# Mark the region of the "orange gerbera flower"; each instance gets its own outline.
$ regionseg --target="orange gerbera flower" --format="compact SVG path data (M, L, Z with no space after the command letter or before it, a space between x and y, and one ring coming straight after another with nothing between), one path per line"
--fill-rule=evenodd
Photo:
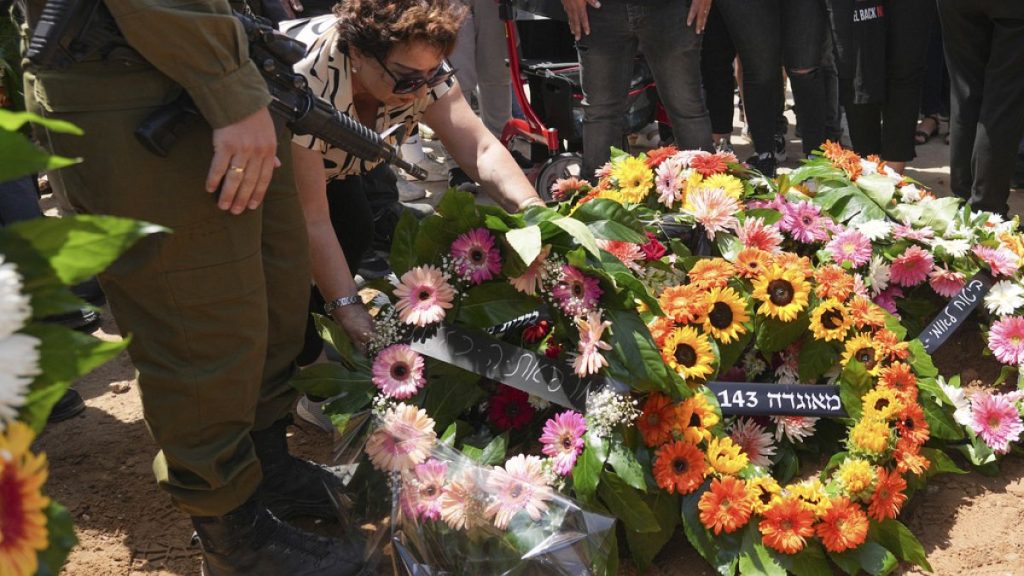
M897 464L896 470L900 473L910 472L916 475L921 476L930 466L930 461L920 453L920 445L914 443L906 438L900 438L896 443L893 456Z
M737 269L729 262L720 258L707 258L696 261L688 273L690 283L704 290L719 287L724 287L728 284L729 279L737 275Z
M870 300L862 296L854 296L848 303L849 311L855 327L859 330L868 327L877 328L885 325L885 312L882 308Z
M659 297L659 304L669 318L680 324L689 324L704 312L705 304L702 290L697 286L688 284L666 288Z
M717 535L723 532L732 533L748 523L752 510L752 499L743 481L733 476L727 476L722 479L714 479L710 485L710 489L701 496L698 505L700 511L699 518L702 524Z
M699 393L686 399L678 405L677 421L684 440L695 444L711 438L711 428L718 424L720 417L703 394Z
M778 500L765 511L758 527L762 535L763 544L779 552L787 554L794 554L803 549L806 543L805 539L814 535L813 525L815 521L815 514L796 498L792 497L786 497Z
M771 264L772 258L770 253L759 248L753 247L748 247L741 250L737 255L735 265L737 272L741 277L749 279L757 277Z
M814 271L813 265L808 257L799 255L791 252L783 252L775 255L773 263L784 269L791 268L798 270L803 274L804 278L808 278L812 276Z
M831 505L815 529L828 551L840 552L857 547L865 541L869 525L868 517L858 504L852 502L846 497L840 497L831 501Z
M930 430L922 408L915 400L904 400L903 408L897 415L896 426L900 438L918 446L922 445L930 438Z
M652 169L656 168L666 159L678 153L678 149L673 145L669 145L653 149L646 153L646 162L648 167Z
M899 394L901 398L915 402L917 397L917 378L908 364L901 362L895 362L881 369L879 374L878 387L881 388L895 390Z
M676 419L677 411L670 398L656 391L646 397L641 416L637 421L637 426L640 431L646 445L650 447L658 446L672 440L672 431L679 425Z
M670 493L688 494L694 491L703 483L707 469L703 453L696 445L682 441L674 441L661 447L657 450L653 473L657 484L663 489Z
M854 278L841 267L834 265L826 265L814 271L813 275L816 285L816 292L822 299L834 298L841 302L845 302L853 291L854 287Z
M893 332L887 329L883 328L875 331L874 338L883 354L893 361L902 360L906 360L909 356L909 343L901 341L899 337Z
M676 327L675 323L671 318L665 317L656 317L648 326L652 338L659 348L663 346L665 339L673 332Z
M883 467L878 467L878 481L874 492L871 497L867 513L874 519L880 522L897 516L907 497L904 492L907 487L906 482L898 471L889 472Z

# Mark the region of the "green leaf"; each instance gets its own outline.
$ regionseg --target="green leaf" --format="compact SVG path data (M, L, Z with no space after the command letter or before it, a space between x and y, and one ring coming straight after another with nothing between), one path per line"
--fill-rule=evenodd
M869 538L876 541L882 546L892 552L900 559L914 564L930 572L932 568L927 560L927 556L920 542L904 524L894 519L888 519L880 523L872 523L870 527Z
M614 437L610 443L610 450L607 462L621 479L626 483L632 487L643 492L647 492L647 487L644 475L644 470L631 449L623 443L620 437Z
M508 243L518 255L524 264L529 265L537 258L542 248L542 236L540 227L536 225L532 225L524 228L511 230L504 235Z
M762 218L765 224L768 225L774 224L782 219L782 213L778 210L763 208L751 209L744 212L744 219L753 218Z
M842 405L851 419L859 419L862 413L862 397L870 390L872 383L872 378L867 372L863 364L852 358L840 375L840 396Z
M489 282L470 288L458 309L458 322L475 327L484 328L494 326L536 310L540 304L536 298L519 292L510 284L506 282Z
M70 383L110 360L127 347L129 339L106 341L58 325L32 323L22 329L21 333L37 338L40 342L38 346L40 375L36 377L30 386L24 406L19 414L19 419L29 425L37 435L45 425L52 407L63 395Z
M35 576L57 576L60 572L71 550L78 542L74 529L72 518L65 507L52 499L45 511L47 521L46 525L48 544L45 550L37 552L38 566Z
M788 443L779 445L775 466L776 470L775 477L781 484L785 484L795 477L799 470L800 462L798 457L792 445Z
M801 348L799 354L799 377L801 382L808 383L816 383L822 375L834 366L839 357L839 353L833 345L827 342L811 338Z
M828 552L829 557L847 573L852 575L862 570L876 576L887 574L897 565L896 557L883 546L873 541L867 541L857 548L839 553Z
M416 264L416 241L419 228L419 220L411 210L403 210L394 232L390 251L389 260L392 269L399 278Z
M715 239L715 245L720 255L727 260L734 261L736 256L743 247L742 242L734 235L726 233L719 233Z
M458 237L459 233L452 223L439 215L435 214L420 221L415 243L416 256L413 262L426 263L439 263L440 257L444 255L449 254L452 242Z
M335 413L349 414L359 411L369 405L377 390L370 380L369 373L365 371L352 371L338 364L326 362L314 364L300 370L291 380L291 385L306 394L323 398L331 399Z
M8 227L6 231L24 239L49 262L61 282L70 285L83 281L103 271L138 240L146 235L167 230L163 227L130 219L108 216L77 215L61 218L42 218L19 222Z
M607 319L612 322L610 341L614 352L629 371L624 382L639 390L650 390L654 389L669 392L673 391L674 383L670 370L663 360L659 351L655 346L646 326L635 312L611 309L607 309Z
M933 361L931 356L926 352L922 343L919 339L915 339L909 342L910 359L910 363L915 373L921 377L933 377L937 376L939 372Z
M645 234L636 231L618 222L610 220L602 220L587 224L596 238L618 241L629 242L637 244L645 244L648 240Z
M896 190L895 185L888 177L875 173L862 175L857 179L856 184L864 191L866 195L878 205L882 207L888 207Z
M954 441L960 440L964 438L963 428L958 425L946 409L932 402L923 402L922 405L925 417L930 429L930 434L932 438Z
M730 369L740 358L747 349L750 342L753 338L753 333L748 330L737 339L727 344L718 344L720 360L719 361L719 374L723 373Z
M456 236L483 225L483 220L476 208L475 197L470 192L451 188L442 197L437 207L437 212L447 221L447 225L454 229Z
M926 447L921 447L921 454L927 458L931 463L926 474L929 477L942 473L963 474L967 474L968 472L958 467L944 451L938 449Z
M785 569L797 576L818 576L832 573L823 548L814 540L809 540L803 550L793 555L778 554L774 556Z
M343 364L350 369L355 369L360 365L370 367L366 360L360 353L357 360L357 353L352 342L347 333L340 325L322 314L313 313L314 320L319 336L338 353Z
M668 494L662 491L657 492L643 496L644 501L654 514L659 525L659 531L654 533L642 533L629 530L625 531L627 540L633 559L641 573L649 567L658 553L674 536L675 526L681 521L677 511L679 507L679 500L678 496Z
M601 475L601 481L598 487L598 493L601 499L608 507L615 517L622 521L626 528L637 532L646 533L658 532L660 528L657 519L642 498L641 493L631 487L615 473L604 471Z
M604 198L597 198L579 206L573 214L573 218L585 223L590 223L602 221L616 221L637 232L643 232L643 226L631 211L616 201Z
M78 163L81 160L51 155L35 145L19 133L0 131L0 156L3 160L0 164L0 183L40 172L52 171Z
M573 488L578 498L585 502L592 502L600 481L602 472L608 456L609 446L602 438L588 431L585 435L585 446L573 470Z
M69 122L57 119L43 117L26 111L15 112L8 110L0 109L0 130L13 132L18 130L27 123L31 123L39 125L49 130L54 132L78 135L83 135L84 133L80 128Z
M739 559L739 574L746 575L786 576L786 569L778 563L770 552L764 546L761 541L761 536L757 526L754 522L749 522L743 532L743 539Z
M483 398L484 392L477 384L479 376L453 366L427 358L426 369L427 383L424 388L425 398L422 405L434 420L438 430L444 430L467 408L476 404Z
M553 224L570 234L573 238L591 254L596 258L600 259L599 249L596 243L596 239L590 229L583 223L573 218L564 217L551 221Z
M483 450L479 460L481 464L488 465L499 465L504 463L506 459L506 455L508 444L508 433L506 432L492 439Z
M775 318L765 317L757 329L757 349L765 353L770 353L782 351L804 334L807 330L809 323L807 313L801 313L797 318L789 322L783 322Z

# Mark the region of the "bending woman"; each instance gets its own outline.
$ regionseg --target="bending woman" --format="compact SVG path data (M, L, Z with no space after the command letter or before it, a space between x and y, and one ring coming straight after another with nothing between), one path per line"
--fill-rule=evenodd
M456 85L454 71L444 59L453 51L456 35L467 11L460 0L344 0L335 7L335 14L281 24L284 32L308 45L306 55L294 68L305 77L314 93L382 135L395 147L401 145L394 129L401 125L412 126L421 121L430 126L456 163L505 209L516 212L531 204L544 204L509 153L473 113ZM373 218L363 187L371 185L372 172L390 168L361 160L308 135L296 136L292 144L298 192L305 217L311 253L313 278L328 313L358 345L365 346L372 335L372 320L359 302L351 270L360 260L373 237Z

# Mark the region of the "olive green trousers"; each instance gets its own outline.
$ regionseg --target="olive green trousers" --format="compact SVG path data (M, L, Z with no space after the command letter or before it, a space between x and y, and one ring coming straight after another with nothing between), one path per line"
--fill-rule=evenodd
M172 231L143 238L99 278L122 333L131 338L129 353L138 371L145 420L160 450L153 465L159 485L190 515L222 515L250 499L263 477L249 434L287 415L295 396L288 382L303 340L310 279L305 223L294 187L287 133L279 140L278 153L283 165L275 174L262 207L236 216L217 208L215 196L205 191L205 180L213 154L210 127L197 117L184 126L169 156L164 158L145 150L133 136L137 125L159 105L172 101L181 89L147 65L92 63L69 71L26 74L26 91L31 111L73 122L86 132L82 137L45 131L41 136L56 154L83 158L81 163L52 174L65 190L71 205L81 213L123 216L163 225Z

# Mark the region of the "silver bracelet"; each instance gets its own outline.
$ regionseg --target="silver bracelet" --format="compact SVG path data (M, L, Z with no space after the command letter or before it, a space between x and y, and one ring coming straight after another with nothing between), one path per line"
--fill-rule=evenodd
M326 303L324 307L324 311L327 316L331 316L336 309L349 305L356 304L362 304L362 298L358 294L354 295L340 297Z

